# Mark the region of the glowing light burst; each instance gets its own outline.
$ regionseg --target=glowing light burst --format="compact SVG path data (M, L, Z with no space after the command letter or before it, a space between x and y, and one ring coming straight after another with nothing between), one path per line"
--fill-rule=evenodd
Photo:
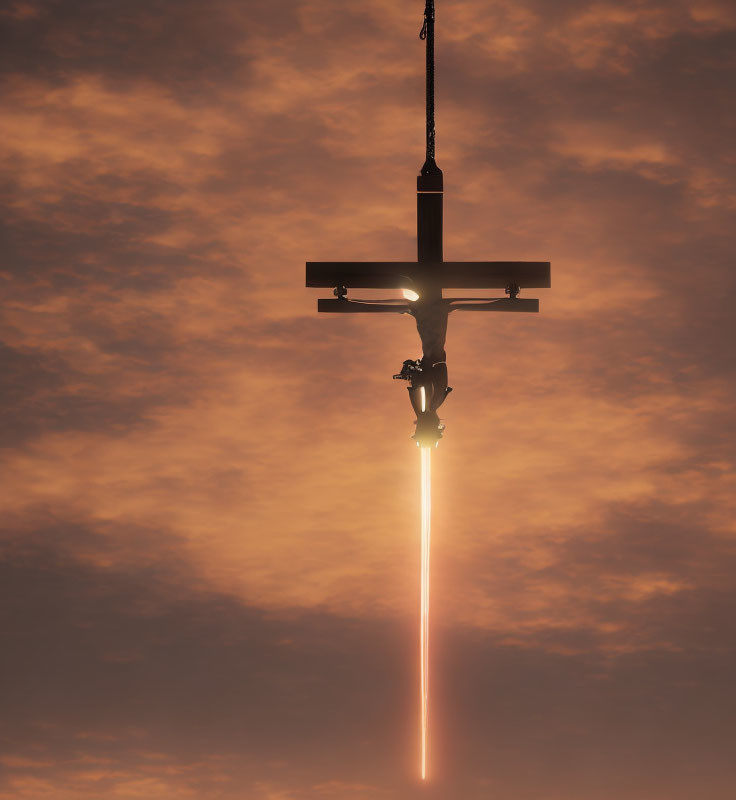
M430 552L431 494L431 450L425 446L420 449L421 457L421 588L420 611L420 663L421 719L421 778L425 781L427 773L428 736L429 660L429 598Z

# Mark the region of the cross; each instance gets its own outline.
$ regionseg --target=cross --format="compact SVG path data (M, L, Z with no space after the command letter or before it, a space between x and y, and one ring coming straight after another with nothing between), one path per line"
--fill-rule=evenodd
M417 262L306 262L306 287L334 288L334 299L318 299L318 311L326 313L408 313L415 317L424 349L424 361L433 365L444 364L444 335L449 311L538 312L539 300L518 298L521 289L550 287L550 263L546 261L507 261L465 262L445 261L443 257L443 174L435 161L434 86L434 0L426 0L424 22L420 38L426 40L426 159L417 178ZM348 289L402 289L407 300L356 300L348 297ZM504 289L506 296L493 298L444 297L443 290L450 289ZM427 329L444 324L443 331L434 334L437 341L433 356L426 351ZM418 418L425 409L412 399ZM442 389L443 397L436 401L434 410L443 401L446 389ZM401 377L409 379L409 375L402 373Z

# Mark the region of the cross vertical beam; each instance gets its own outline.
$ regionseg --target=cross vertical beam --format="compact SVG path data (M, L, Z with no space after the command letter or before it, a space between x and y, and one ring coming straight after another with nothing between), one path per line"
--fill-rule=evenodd
M435 162L434 40L435 17L433 0L426 0L423 26L419 37L426 40L426 157L417 180L417 259L419 263L430 264L440 264L443 260L443 174ZM427 266L422 270L426 275L426 283L419 295L430 302L441 299L442 291L437 280L436 269Z
M442 172L433 160L424 163L421 173L417 178L417 261L426 265L443 263L443 176ZM429 267L425 267L428 275L438 270Z

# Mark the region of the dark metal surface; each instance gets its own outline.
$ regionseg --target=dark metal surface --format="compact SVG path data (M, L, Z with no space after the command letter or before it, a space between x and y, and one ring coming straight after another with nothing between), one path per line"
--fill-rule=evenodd
M394 289L418 287L428 275L444 288L504 289L510 284L515 284L522 288L550 288L550 262L445 262L306 262L306 287L331 287Z
M443 262L443 192L417 192L417 256L419 262L430 263Z

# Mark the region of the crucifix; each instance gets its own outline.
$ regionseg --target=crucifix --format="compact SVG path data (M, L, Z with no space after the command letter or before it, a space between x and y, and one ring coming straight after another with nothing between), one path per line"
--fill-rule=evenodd
M422 343L423 357L418 361L407 360L399 374L393 377L407 380L412 407L417 416L415 438L419 446L437 445L443 427L436 412L448 393L446 360L444 348L448 313L455 311L536 312L540 309L538 299L519 298L521 289L550 287L550 262L516 262L508 261L468 262L445 261L443 257L443 174L435 160L434 81L434 38L435 16L434 0L425 0L424 22L420 35L426 44L426 159L417 178L417 262L306 262L306 287L333 288L334 298L318 300L318 311L325 313L389 313L410 314L415 318ZM359 300L348 297L348 289L402 289L404 300ZM505 289L505 298L444 298L443 290L450 289Z
M395 313L410 314L415 318L423 349L422 359L405 361L401 371L395 378L407 380L411 403L417 417L415 438L419 446L436 445L444 429L436 412L448 393L446 358L444 348L448 314L452 311L538 312L539 300L519 298L520 289L550 287L550 262L461 262L445 261L443 257L443 174L435 160L434 79L434 37L435 15L434 0L426 0L424 22L420 36L426 43L426 158L417 180L417 262L306 262L306 286L311 287L332 287L335 299L318 299L318 311L328 313ZM405 299L371 301L348 298L348 289L401 289ZM499 298L445 298L442 290L449 289L504 289L507 296Z
M539 312L538 300L518 297L521 289L550 287L550 263L545 261L525 262L498 261L482 262L463 262L445 261L443 255L443 174L435 162L434 81L435 0L425 0L424 22L419 37L426 42L426 157L417 180L417 262L306 262L306 287L333 288L334 298L318 299L318 311L326 313L400 313L414 316L422 346L422 359L406 359L400 372L392 377L407 380L410 400L416 417L414 438L421 449L421 580L420 619L421 775L424 780L427 774L429 636L430 472L430 448L437 445L444 429L437 412L451 390L448 386L445 344L448 316L453 311ZM348 289L401 289L404 299L360 300L348 297ZM492 298L444 297L444 289L504 289L506 296Z

